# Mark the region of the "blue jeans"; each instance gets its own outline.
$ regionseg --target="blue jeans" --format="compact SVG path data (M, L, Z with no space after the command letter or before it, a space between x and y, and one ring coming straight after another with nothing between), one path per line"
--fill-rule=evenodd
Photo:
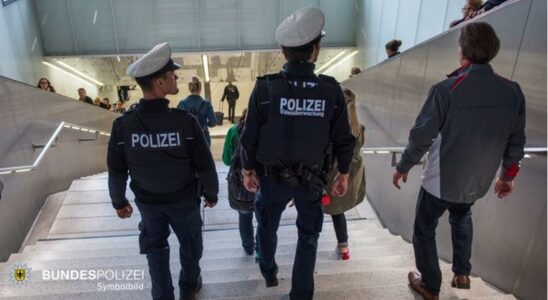
M180 294L183 299L194 291L201 271L199 263L203 251L202 234L201 228L202 222L199 209L199 201L190 199L185 199L174 203L164 204L151 204L135 201L140 210L142 221L142 230L139 237L140 253L146 254L152 285L152 299L175 299L170 269L170 247L168 243L168 237L170 233L169 225L173 229L180 243L179 251L181 267L179 282Z
M253 226L253 212L239 212L239 229L240 235L242 242L242 247L247 250L249 249L253 250L255 246L255 242Z
M291 186L281 182L275 182L267 177L260 177L260 189L256 196L255 208L258 225L257 232L259 244L259 250L261 254L260 268L265 280L276 275L277 267L275 260L275 255L277 244L277 231L282 213L291 199L295 198L295 206L298 212L296 224L298 229L298 240L292 276L292 288L289 295L291 299L307 300L313 298L314 290L314 272L319 234L322 230L323 216L320 200L321 195L311 191L306 187L300 186Z
M449 220L451 227L453 250L453 264L452 271L458 275L470 275L471 267L470 263L473 232L473 228L471 214L471 206L474 204L455 203L442 200L429 193L421 187L417 203L413 237L413 244L417 269L422 275L423 286L434 293L439 293L442 280L442 276L439 264L435 237L438 220L446 210L449 210Z

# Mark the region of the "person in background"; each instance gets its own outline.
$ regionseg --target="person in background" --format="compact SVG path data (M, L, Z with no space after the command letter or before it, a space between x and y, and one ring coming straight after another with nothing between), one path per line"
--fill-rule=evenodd
M81 101L90 104L94 105L93 101L90 97L86 95L86 90L84 88L80 88L78 89L79 101Z
M361 73L362 72L360 68L356 67L352 67L350 76L348 77L351 78Z
M179 102L177 108L185 110L189 112L197 118L206 139L207 144L210 148L211 144L211 139L208 127L213 127L217 125L217 121L213 111L212 105L209 101L205 99L200 96L202 89L202 85L198 77L194 76L188 84L189 92L190 90L191 95L184 99Z
M101 107L101 99L99 97L95 97L97 98L94 98L93 103L93 105Z
M474 14L475 13L481 9L483 3L482 0L465 0L465 3L461 10L462 12L463 17L461 19L452 21L450 24L450 28L455 26L467 20L471 19Z
M121 101L117 101L116 103L113 111L117 113L122 113L122 114L126 112L126 109L122 106L125 104Z
M402 43L401 40L397 40L395 39L390 41L385 45L385 48L388 58L391 58L399 54L400 54L399 49Z
M239 230L243 249L247 255L252 255L255 249L255 259L259 263L260 257L255 240L255 236L253 226L253 217L255 193L247 191L243 185L242 181L240 151L241 148L239 138L245 124L245 119L247 112L245 108L238 123L230 128L227 133L223 148L222 159L226 166L230 166L229 172L227 177L228 183L228 187L229 203L232 208L238 211L239 215Z
M237 101L239 97L239 93L238 88L229 81L229 84L225 87L221 102L225 100L225 98L226 98L229 105L228 114L229 121L233 124L234 124L236 101Z
M55 93L55 89L54 88L51 84L49 80L45 78L40 78L39 83L38 81L37 87L43 90L49 91Z
M439 264L436 242L436 228L440 217L448 210L453 247L452 269L454 276L451 282L453 288L470 289L470 282L473 229L471 210L475 202L486 195L500 166L500 172L494 186L494 192L500 198L508 196L514 190L514 180L520 169L520 162L524 155L525 135L525 99L519 84L496 74L489 63L498 54L500 42L493 28L486 22L473 22L461 27L458 42L460 67L443 80L432 87L409 135L409 142L393 175L393 185L399 189L400 179L405 183L410 169L415 165L419 164L424 155L428 152L415 212L415 219L412 240L418 272L409 272L408 279L411 287L426 300L438 300L442 281L442 274Z
M109 98L105 97L101 103L100 102L100 107L105 109L110 110L111 108L111 106Z
M338 197L331 193L333 182L337 172L336 164L333 168L327 178L328 183L325 190L329 193L330 200L328 205L324 205L324 213L331 215L338 243L336 251L340 259L345 260L350 259L350 253L348 245L348 238L346 218L344 212L351 209L361 203L365 196L365 171L361 154L361 149L364 144L364 132L365 128L359 121L356 109L356 95L350 90L346 88L342 90L346 100L346 104L348 111L348 117L352 133L356 140L356 144L354 148L352 163L350 167L348 189L345 195Z
M481 7L479 10L471 14L471 16L472 18L482 14L505 2L508 0L487 0Z

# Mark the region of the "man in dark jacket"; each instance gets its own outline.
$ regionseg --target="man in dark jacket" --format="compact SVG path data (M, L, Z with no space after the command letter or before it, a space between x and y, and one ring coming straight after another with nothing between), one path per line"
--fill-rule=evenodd
M80 88L78 89L79 101L80 101L93 105L93 101L88 95L87 97L86 90L84 88Z
M222 102L226 98L229 105L229 109L228 113L229 121L233 124L236 122L234 121L235 115L235 111L236 101L237 101L239 97L239 93L238 88L229 81L229 84L225 87L222 99L221 100Z
M493 29L488 23L478 22L463 26L459 39L461 67L451 74L448 79L433 86L410 134L407 146L393 176L393 183L398 189L400 179L406 182L408 172L428 151L426 168L423 172L422 183L417 204L413 237L416 265L420 273L409 272L409 280L412 287L426 299L438 299L442 280L436 250L435 231L439 217L448 209L453 241L453 271L455 275L451 283L452 287L470 289L472 232L471 208L475 201L486 194L499 167L501 171L495 184L495 193L501 198L510 194L514 187L514 178L519 171L525 143L525 99L519 85L494 73L489 63L498 53L500 42Z
M292 277L291 299L311 300L314 293L314 272L318 239L323 223L323 213L320 201L324 189L323 164L328 146L332 142L339 172L334 180L334 196L341 196L346 193L355 140L351 133L344 96L338 82L332 77L314 75L315 62L318 58L325 19L320 9L307 7L297 11L281 22L276 31L276 38L287 61L283 71L258 78L250 100L244 130L241 138L244 185L249 192L256 192L261 186L254 205L258 224L257 236L261 255L260 268L268 288L278 285L277 273L278 269L275 259L277 231L282 213L290 199L294 199L297 212L298 241Z
M143 90L143 96L138 105L114 121L108 148L107 162L109 174L109 190L112 203L119 217L126 218L131 216L133 209L125 194L127 178L131 175L130 187L135 195L135 201L141 213L142 225L139 241L140 251L147 257L152 285L152 299L175 299L170 269L170 250L168 242L171 227L175 233L180 244L179 252L181 267L179 285L181 299L193 299L202 286L199 262L203 252L200 209L200 194L196 179L200 180L205 200L205 206L212 207L217 203L218 187L218 179L213 159L206 143L201 129L195 118L185 111L169 108L169 101L164 97L168 94L177 94L178 90L174 71L180 67L171 58L171 48L167 42L158 45L127 68L127 75L134 77Z

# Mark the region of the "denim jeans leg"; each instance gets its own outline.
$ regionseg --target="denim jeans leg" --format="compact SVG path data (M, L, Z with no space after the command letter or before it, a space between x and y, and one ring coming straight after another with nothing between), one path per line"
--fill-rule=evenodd
M413 244L417 269L422 275L422 281L425 288L435 293L439 293L441 286L442 276L439 264L435 237L436 233L435 231L438 224L438 220L446 209L446 202L441 200L430 194L421 187L417 203L413 237Z
M239 212L239 230L242 243L242 247L247 250L247 249L251 249L253 251L254 246L254 242L253 217L253 213L249 212Z
M332 215L332 219L335 232L337 239L337 240L339 244L348 243L348 239L347 224L346 219L344 213L342 213L338 215Z
M470 262L472 250L473 228L471 213L471 204L456 204L449 207L449 219L451 227L453 250L453 264L452 271L458 275L470 275L471 270L471 266Z

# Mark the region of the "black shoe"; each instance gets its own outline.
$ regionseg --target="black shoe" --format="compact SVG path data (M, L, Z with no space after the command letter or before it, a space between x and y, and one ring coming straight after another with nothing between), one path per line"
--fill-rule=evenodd
M196 299L196 295L198 294L202 287L202 279L201 274L198 278L196 285L196 286L191 294L187 296L181 296L180 300L194 300Z
M265 279L265 284L267 288L269 287L273 287L278 286L279 282L277 276L278 270L277 266L272 275L268 275L264 273L263 272L263 276Z
M243 247L245 253L249 256L253 255L254 253L254 248L252 247Z
M279 282L276 276L272 277L274 278L265 279L265 284L267 288L272 287L278 286Z

